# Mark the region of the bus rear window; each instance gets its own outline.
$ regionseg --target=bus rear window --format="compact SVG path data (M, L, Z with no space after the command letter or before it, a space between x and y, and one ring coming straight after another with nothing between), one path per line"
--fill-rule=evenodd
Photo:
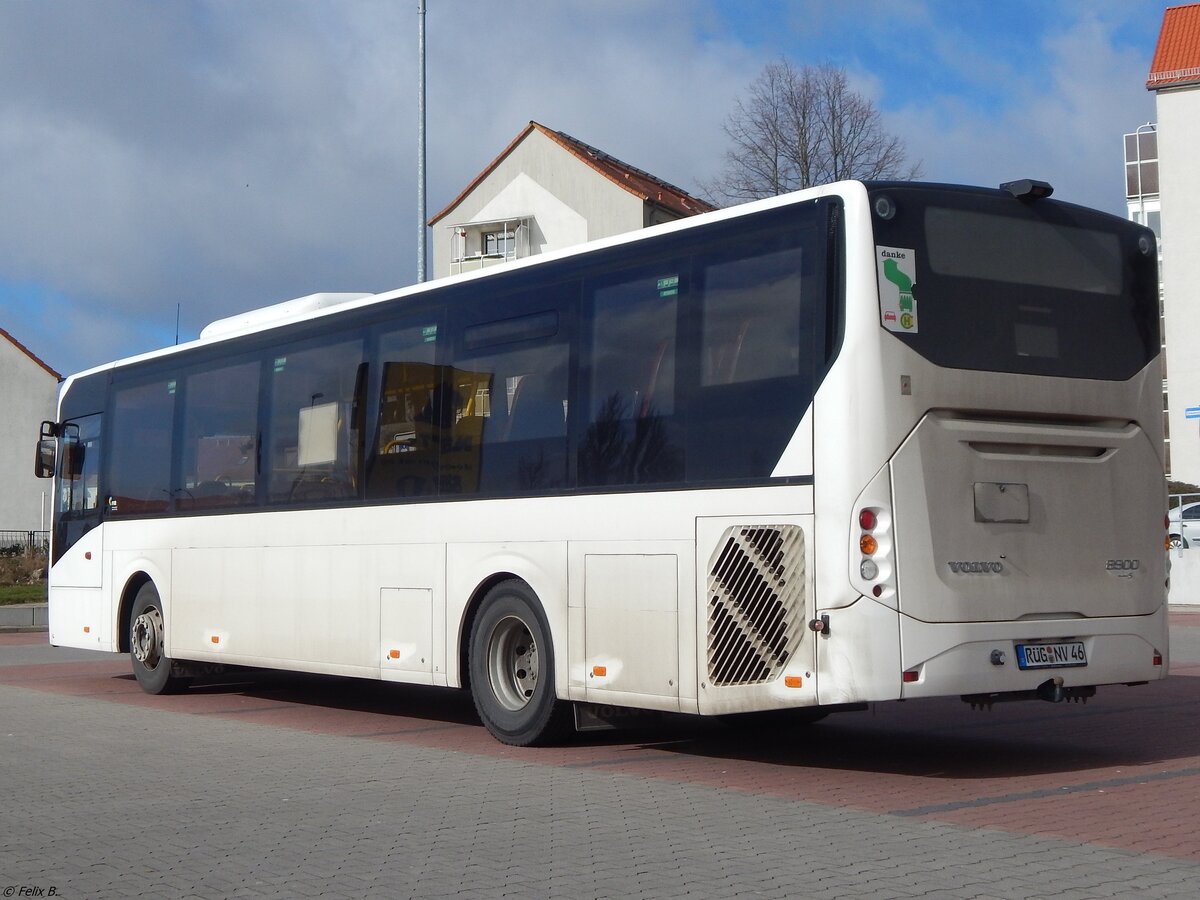
M871 187L880 326L935 364L946 368L1106 380L1127 380L1145 367L1160 351L1156 254L1151 231L1116 217L1045 199L1028 203L997 191L952 189L896 183Z
M925 213L925 230L931 270L936 274L1117 296L1122 291L1122 271L1120 245L1116 234L1038 221L930 206Z

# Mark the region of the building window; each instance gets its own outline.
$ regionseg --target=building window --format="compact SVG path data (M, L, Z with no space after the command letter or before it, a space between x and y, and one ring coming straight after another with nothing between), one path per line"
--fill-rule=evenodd
M515 233L510 230L487 232L483 233L483 252L485 256L500 256L507 257L515 254Z
M1152 130L1125 134L1126 194L1128 200L1148 195L1157 195L1159 191L1157 133Z

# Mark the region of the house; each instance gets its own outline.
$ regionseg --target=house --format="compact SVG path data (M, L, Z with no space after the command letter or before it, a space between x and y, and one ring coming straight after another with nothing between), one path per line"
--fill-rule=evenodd
M1200 139L1200 3L1166 8L1146 86L1156 94L1157 117L1156 142L1158 183L1155 187L1161 207L1161 232L1167 260L1162 273L1166 359L1168 364L1170 406L1168 412L1170 441L1168 469L1174 481L1200 485L1200 354L1195 351L1196 336L1200 334L1200 285L1187 263L1186 254L1171 249L1200 246L1200 166L1195 165ZM1152 206L1146 206L1148 224L1153 224L1149 216Z
M564 133L533 121L445 208L427 221L433 229L433 274L435 278L481 268L713 210L713 205Z
M34 475L34 451L41 421L55 419L57 391L60 375L39 359L4 329L0 328L0 418L0 531L29 531L49 529L50 482L37 479Z

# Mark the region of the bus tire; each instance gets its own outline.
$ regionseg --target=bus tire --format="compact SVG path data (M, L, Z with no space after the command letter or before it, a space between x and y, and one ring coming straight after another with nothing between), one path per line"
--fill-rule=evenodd
M147 582L139 588L135 598L130 619L129 643L131 663L135 677L143 690L151 694L171 694L186 688L188 680L172 673L174 663L165 653L165 622L162 611L162 604L153 582Z
M469 643L470 686L475 708L490 733L502 743L517 746L525 746L550 743L565 738L572 720L570 704L556 699L554 680L554 658L549 629L541 605L533 591L521 581L507 580L489 590L473 623Z

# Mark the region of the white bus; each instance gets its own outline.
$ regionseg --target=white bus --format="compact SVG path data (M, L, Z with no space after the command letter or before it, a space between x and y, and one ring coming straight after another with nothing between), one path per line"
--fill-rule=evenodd
M318 295L211 324L198 340L72 375L62 387L57 423L44 423L37 468L57 477L50 589L50 642L130 654L136 678L148 692L176 691L215 666L254 666L470 689L483 724L501 741L521 745L559 738L577 714L621 707L711 715L790 710L798 720L871 702L958 694L976 705L1021 698L1086 699L1100 686L1164 679L1168 652L1160 348L1154 234L1123 219L1046 199L1050 185L1026 180L991 189L907 183L836 183L450 279L378 295Z

